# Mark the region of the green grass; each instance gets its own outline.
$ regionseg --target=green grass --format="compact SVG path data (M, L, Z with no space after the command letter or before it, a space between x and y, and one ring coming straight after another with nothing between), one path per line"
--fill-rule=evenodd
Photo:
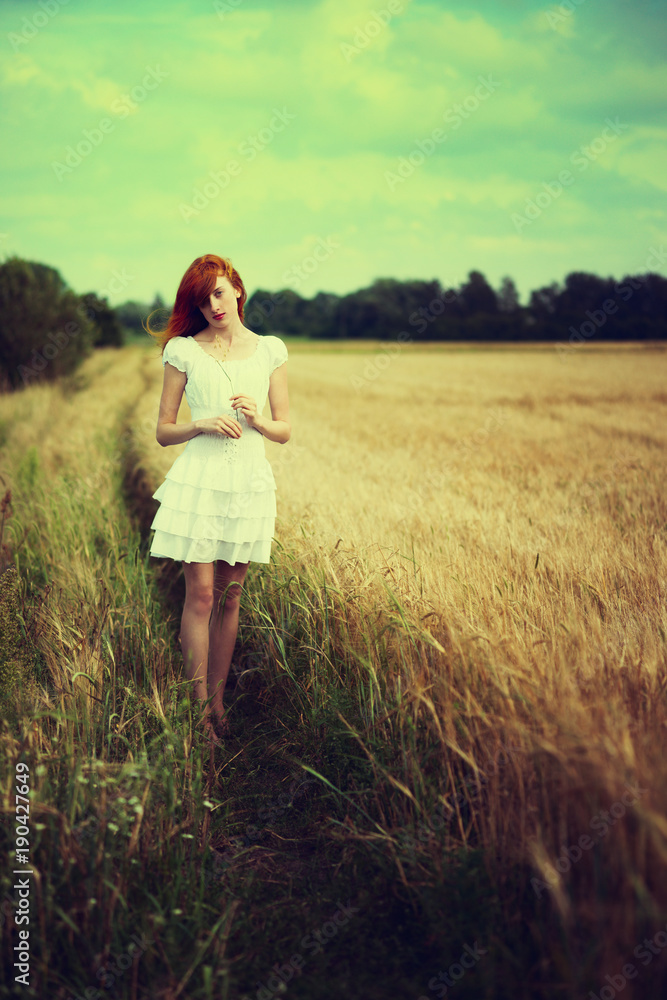
M100 478L88 489L74 460L49 474L40 441L16 448L8 431L6 458L12 470L14 511L3 530L20 579L21 646L18 684L7 674L1 729L2 850L0 940L5 974L0 996L71 998L99 988L100 996L217 998L270 997L377 1000L438 996L427 984L477 946L482 955L451 989L451 996L473 1000L581 997L605 984L600 971L601 945L578 909L564 920L550 894L533 892L529 864L496 859L483 843L479 815L487 810L493 787L479 778L489 759L480 751L474 766L442 751L426 703L402 698L397 663L430 663L437 652L390 590L381 615L364 623L364 648L352 640L358 621L343 594L279 545L268 568L252 566L246 580L236 658L237 680L230 694L232 732L222 749L211 750L199 734L176 643L180 607L173 602L180 581L149 558L144 501L131 495L139 452L124 447L120 469L112 460L114 436L105 413L99 425L90 419ZM35 871L30 900L31 988L13 989L12 869L14 865L16 764L27 764L30 777L30 863ZM598 850L598 881L588 889L604 934L604 906L614 900L614 885L604 882L614 845ZM652 935L661 913L638 886L639 927ZM282 990L271 972L300 954L302 968ZM661 996L657 961L640 982L645 1000ZM477 666L451 651L451 678L457 683ZM132 408L121 399L112 427L132 426ZM357 910L339 927L331 921L343 904ZM513 762L507 754L498 764L500 787ZM541 760L546 786L553 778L548 761ZM316 951L314 932L328 933ZM467 726L463 707L454 725Z
M390 768L401 749L377 740L371 761L340 717L362 725L353 695L322 680L314 692L307 687L311 655L303 650L294 580L250 572L239 639L241 675L234 694L232 738L213 756L193 729L192 709L179 670L173 624L164 650L156 642L171 614L153 584L146 546L117 503L98 521L93 510L79 509L82 538L64 530L74 504L71 492L53 493L53 525L35 523L18 560L27 585L22 616L30 623L46 583L41 552L49 533L51 567L75 555L95 563L108 585L107 602L91 610L99 624L100 676L62 672L56 685L39 656L39 626L28 629L23 671L41 691L38 711L24 704L6 712L2 723L4 851L12 858L12 781L15 763L26 762L31 777L30 860L38 872L31 899L32 973L42 995L69 997L110 980L116 956L133 962L114 979L115 997L156 996L169 989L191 998L253 996L273 967L300 953L306 964L288 986L291 997L385 997L390 986L416 998L438 966L451 964L466 943L478 942L489 954L459 987L461 996L500 996L494 983L506 960L493 942L503 929L499 905L478 852L448 857L437 873L393 831L389 836L376 809L381 768ZM24 513L45 499L36 453L30 451L17 469ZM327 924L342 903L359 910L317 953L303 938ZM68 652L67 628L77 639L75 594L59 596L60 654ZM8 922L2 928L6 977L0 995L12 996ZM268 588L281 595L280 612L272 622L262 609ZM0 881L0 895L11 894L12 879L6 866ZM324 635L317 655L323 665L333 653ZM143 947L128 952L133 934ZM53 629L48 643L59 646Z

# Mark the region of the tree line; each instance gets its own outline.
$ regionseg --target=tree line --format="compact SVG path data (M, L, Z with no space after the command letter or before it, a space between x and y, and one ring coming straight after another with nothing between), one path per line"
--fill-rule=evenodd
M561 286L555 282L531 292L527 306L521 305L514 281L506 276L496 292L480 271L471 271L459 288L445 288L437 281L378 279L368 287L342 296L321 292L307 300L291 289L275 293L258 289L246 303L245 320L248 326L260 333L281 333L327 339L364 338L391 340L406 334L414 341L521 341L584 342L588 339L611 340L664 339L667 335L667 279L656 273L628 276L619 281L584 272L570 272Z
M626 276L619 281L585 272L570 272L562 284L554 283L532 291L527 305L521 305L514 281L505 276L496 292L480 271L471 271L458 288L446 288L436 279L427 281L380 278L367 287L342 295L321 291L309 300L290 288L275 292L258 289L246 302L244 319L247 326L258 333L325 339L362 339L430 341L542 341L575 344L589 340L624 341L664 339L667 335L667 279L654 272ZM170 311L158 293L151 304L128 301L114 308L94 291L79 295L69 288L55 268L13 256L0 264L0 392L71 374L97 346L123 346L128 340L146 336L145 319L156 310Z

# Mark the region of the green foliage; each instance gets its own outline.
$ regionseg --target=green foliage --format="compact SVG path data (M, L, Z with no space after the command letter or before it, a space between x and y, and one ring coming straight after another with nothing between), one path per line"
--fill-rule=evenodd
M39 471L39 456L37 448L34 444L27 448L17 469L16 474L16 482L20 491L25 492L33 490L37 482Z
M8 259L0 265L0 356L2 360L0 379L5 388L22 387L40 381L51 381L73 372L92 351L95 337L95 326L87 317L78 296L69 289L57 270L42 264L23 260L15 256Z
M17 618L19 611L19 582L16 567L10 566L0 577L0 704L4 704L12 698L21 675L21 664L19 656L22 643L19 622Z
M505 275L496 293L481 272L473 270L459 288L446 288L437 280L400 280L379 277L371 285L342 296L321 292L308 300L289 288L274 293L260 288L250 297L245 310L245 321L250 328L262 334L281 333L312 338L333 338L430 341L543 341L566 340L583 325L580 342L591 335L600 340L663 338L667 336L667 279L657 274L622 278L622 282L576 271L568 275L562 288L556 283L532 292L528 306L521 306L513 279Z
M124 344L123 331L115 312L109 305L107 298L100 298L93 292L83 294L82 300L86 307L88 318L95 324L96 334L94 342L95 347L107 346L120 347Z
M129 300L113 308L118 322L123 329L145 340L147 336L145 329L143 325L146 319L154 308L161 308L161 306L152 305Z
M531 868L513 860L499 837L502 867L494 870L483 851L459 849L460 833L489 802L470 768L456 768L411 708L410 691L395 690L391 672L395 656L428 656L397 599L394 619L364 614L360 645L355 640L354 595L343 582L336 591L282 547L269 567L251 567L245 590L239 653L246 665L230 694L232 732L217 749L203 743L171 629L176 603L165 585L164 603L155 599L158 570L129 522L121 489L101 508L96 491L77 487L76 467L65 466L58 485L42 482L38 450L17 450L15 477L27 524L39 524L48 494L54 528L18 549L22 579L46 592L46 575L65 586L65 597L51 595L43 648L50 653L43 689L14 726L0 720L3 749L0 786L4 802L14 801L18 760L30 768L30 861L41 878L31 897L31 985L38 996L188 997L192 1000L287 994L291 1000L435 995L429 980L459 961L464 949L479 944L481 957L455 986L456 1000L547 1000L597 991L603 975L592 963L605 946L611 868L600 858L599 880L585 884L585 901L568 928L546 892L540 897L531 886ZM11 946L12 862L0 874L5 984L15 976ZM299 952L306 967L283 988L272 972ZM473 658L469 672L452 673L457 689L481 690ZM644 934L644 921L632 925L632 896L619 910L634 942ZM467 708L458 697L445 723L463 734ZM113 443L91 421L91 434L100 433L100 466L107 469ZM99 578L109 588L96 605L85 582ZM647 978L641 982L643 1000L665 995ZM350 921L339 926L333 917L346 902L355 909ZM97 662L97 689L83 676L74 686L72 669L93 673ZM637 911L644 915L653 897L637 879L645 899ZM378 296L400 291L389 283L378 283ZM132 447L122 448L121 464L135 460ZM587 941L587 912L599 933ZM445 791L460 815L442 808ZM316 952L311 942L322 929L322 947ZM648 935L655 931L655 914L648 913ZM512 810L500 804L501 825Z

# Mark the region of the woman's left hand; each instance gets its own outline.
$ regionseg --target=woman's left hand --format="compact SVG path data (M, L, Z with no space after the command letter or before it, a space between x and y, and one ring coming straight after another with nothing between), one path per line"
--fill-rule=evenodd
M237 412L242 412L245 417L247 422L250 427L254 427L260 416L257 411L257 405L254 398L243 394L239 394L230 397L231 405Z

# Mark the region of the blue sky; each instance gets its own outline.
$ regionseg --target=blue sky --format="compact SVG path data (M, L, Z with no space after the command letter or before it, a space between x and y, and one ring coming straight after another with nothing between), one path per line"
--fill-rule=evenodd
M290 0L217 0L209 3L52 0L0 2L0 260L14 254L56 267L76 292L97 291L115 304L129 298L150 301L158 290L170 302L184 271L196 256L212 251L231 258L249 290L292 287L307 297L321 290L343 294L381 277L439 279L446 285L458 285L472 268L482 270L496 288L505 274L514 278L524 300L529 290L581 269L618 277L651 269L665 274L665 264L645 266L652 248L666 247L666 0L570 0L552 5L520 0L466 4L417 0Z

